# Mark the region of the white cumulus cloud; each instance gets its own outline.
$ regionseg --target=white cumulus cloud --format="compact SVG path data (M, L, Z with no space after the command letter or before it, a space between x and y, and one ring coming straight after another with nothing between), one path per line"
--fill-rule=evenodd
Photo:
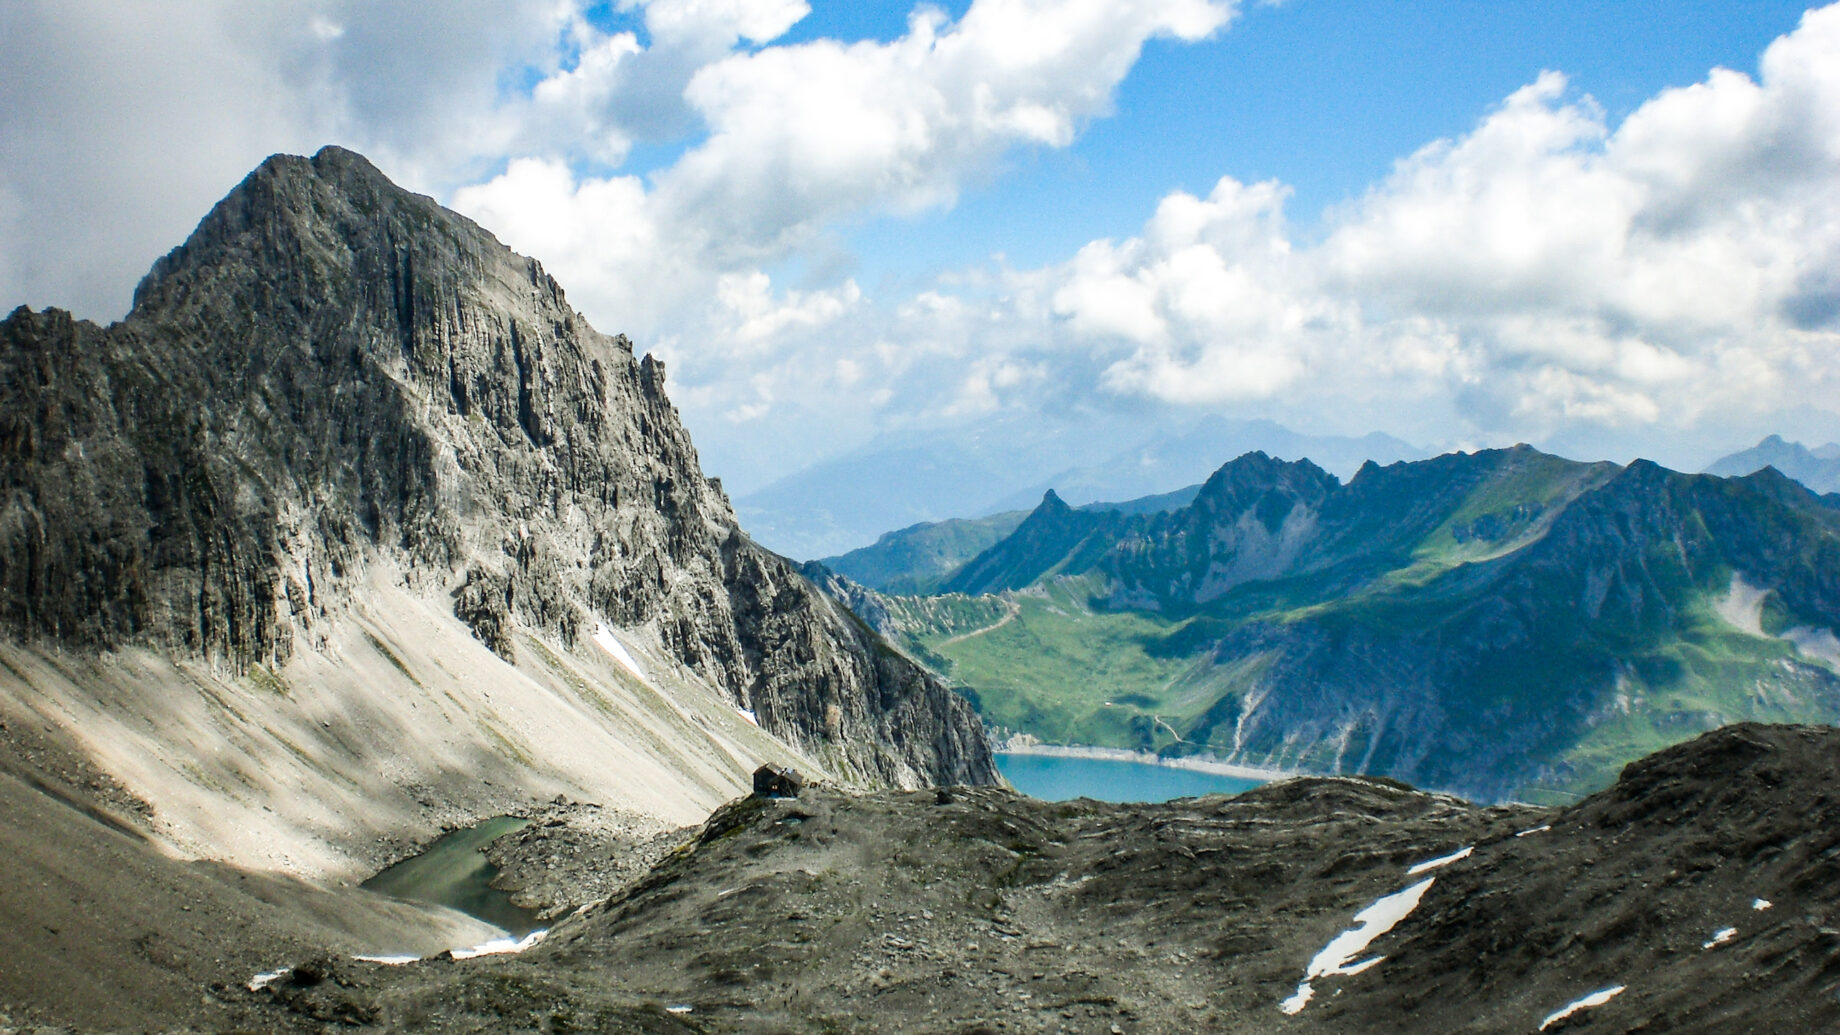
M1097 386L1118 395L1197 407L1324 400L1341 415L1429 440L1549 438L1578 429L1685 428L1708 422L1747 423L1786 408L1830 409L1840 394L1840 125L1840 9L1839 5L1811 12L1764 54L1758 78L1718 68L1696 85L1660 92L1617 125L1552 71L1510 95L1466 136L1427 144L1356 201L1331 214L1319 240L1299 240L1285 223L1283 185L1223 179L1207 197L1172 192L1136 238L1093 241L1064 263L1028 273L1052 301L1032 353L1050 354L1061 368L1097 369Z
M838 318L863 300L853 282L768 296L765 267L817 245L843 220L951 206L964 185L989 176L1010 148L1067 146L1087 121L1107 114L1114 91L1150 38L1201 39L1228 23L1235 6L1220 0L977 0L956 23L929 6L915 9L906 34L890 42L821 40L728 52L702 65L684 82L683 98L707 132L678 159L648 178L578 176L560 159L517 159L501 176L454 192L453 203L520 250L540 256L597 324L661 338L659 348L679 355L691 380L727 370L741 344L756 362L790 362L784 351L849 350L851 333L879 334L889 312L840 327ZM681 38L774 39L804 13L802 4L660 1L645 7L654 47L610 63L609 81ZM758 397L754 384L737 376L728 391ZM580 69L557 74L570 86Z
M1296 229L1284 184L1223 177L1210 191L1168 193L1136 235L1096 240L1036 269L980 260L926 283L880 283L852 267L845 234L865 222L940 214L1029 152L1069 148L1111 105L1150 40L1205 40L1234 19L1236 0L974 0L957 20L923 3L891 41L784 40L811 11L806 0L627 0L593 9L582 0L292 0L141 5L85 0L13 0L0 14L10 44L0 82L0 303L65 304L96 318L120 315L137 276L262 156L338 142L365 152L398 181L442 198L546 265L598 327L631 333L673 362L673 394L688 411L775 432L749 441L779 454L833 445L839 432L1017 412L1191 408L1299 418L1328 431L1384 430L1428 443L1559 438L1585 427L1653 440L1697 427L1766 425L1776 412L1832 412L1840 367L1840 5L1814 10L1764 53L1755 76L1723 68L1653 97L1618 122L1553 70L1503 98L1468 132L1406 154L1362 195Z
M683 41L710 42L726 50L742 38L757 45L780 37L810 12L805 0L654 0L641 4L629 1L621 6L644 8L646 25L653 37L667 44Z

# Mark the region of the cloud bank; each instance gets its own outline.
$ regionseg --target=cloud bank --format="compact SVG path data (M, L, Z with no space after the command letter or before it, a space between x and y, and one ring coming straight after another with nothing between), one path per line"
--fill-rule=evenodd
M1813 11L1764 53L1755 75L1715 68L1699 83L1658 93L1617 123L1554 70L1505 97L1466 134L1426 144L1350 203L1292 225L1285 184L1223 178L1205 196L1170 192L1134 237L1095 240L1055 263L1024 269L978 254L930 283L869 289L850 276L851 230L881 220L946 219L960 198L1005 175L1012 155L1075 149L1154 40L1178 47L1231 31L1232 0L976 0L956 19L923 4L892 40L784 39L811 12L804 0L623 0L607 12L567 0L197 2L148 8L89 0L20 0L0 13L11 47L0 86L0 303L63 304L100 319L123 312L135 277L265 154L341 142L370 154L389 174L458 208L547 265L598 327L629 332L674 363L674 392L708 451L745 460L823 452L876 432L1027 413L1069 420L1084 412L1222 412L1279 417L1320 432L1384 430L1431 445L1584 441L1606 456L1647 443L1771 426L1784 412L1833 416L1840 362L1840 5Z
M1331 219L1324 240L1299 244L1284 229L1282 186L1222 180L1207 198L1170 194L1138 238L1095 242L1054 271L1056 330L1082 347L1120 350L1100 379L1106 389L1179 403L1217 404L1326 391L1383 415L1396 406L1447 400L1477 432L1544 438L1571 424L1681 426L1797 405L1828 406L1840 383L1840 79L1840 6L1807 14L1802 25L1766 50L1758 79L1720 68L1696 85L1662 92L1612 128L1590 98L1570 95L1564 75L1551 71L1515 92L1463 138L1436 141L1397 163L1390 176Z

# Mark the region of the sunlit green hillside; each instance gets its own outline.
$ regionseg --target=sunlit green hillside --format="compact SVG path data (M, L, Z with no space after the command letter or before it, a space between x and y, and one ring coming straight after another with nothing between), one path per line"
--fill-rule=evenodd
M1840 508L1769 472L1738 480L1676 474L1652 465L1578 464L1522 448L1366 469L1344 486L1311 467L1252 456L1225 466L1186 509L1146 515L1080 513L1050 501L947 580L969 593L879 598L883 628L975 699L988 723L1047 741L1212 756L1246 764L1321 771L1369 771L1486 797L1566 799L1605 784L1625 762L1713 727L1744 719L1822 723L1840 720L1840 647L1826 649L1840 620Z

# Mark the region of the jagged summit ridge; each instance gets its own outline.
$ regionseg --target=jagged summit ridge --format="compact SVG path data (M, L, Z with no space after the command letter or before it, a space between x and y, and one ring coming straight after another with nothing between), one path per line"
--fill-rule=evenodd
M130 316L106 330L54 311L14 313L0 329L0 625L12 636L96 647L143 642L246 665L284 663L296 650L322 648L365 571L384 561L420 593L451 595L454 613L496 652L513 657L520 627L574 645L603 623L647 630L672 657L758 716L762 726L867 780L901 783L991 781L995 771L969 706L899 657L741 532L721 488L703 477L687 433L664 392L664 365L588 325L536 261L513 253L472 222L397 187L358 154L329 147L310 158L276 155L248 176L140 284Z

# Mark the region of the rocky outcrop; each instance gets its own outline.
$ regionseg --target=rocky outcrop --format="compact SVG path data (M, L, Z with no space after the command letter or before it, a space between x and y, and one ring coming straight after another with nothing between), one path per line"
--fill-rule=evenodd
M1302 779L1239 794L1138 805L1037 801L1000 790L847 796L820 789L789 800L749 799L725 807L636 885L557 924L542 945L481 971L440 965L350 969L335 993L371 1011L384 1028L462 1032L573 1025L651 1032L678 1021L717 1033L838 1029L865 1032L1083 1031L1281 1033L1833 1031L1840 1022L1840 863L1831 775L1840 758L1840 730L1742 725L1631 765L1614 788L1567 809L1483 808L1375 778ZM249 996L268 1010L254 1026L309 1030L285 995Z
M855 781L901 785L992 782L996 770L971 708L815 591L784 561L747 540L718 484L702 476L690 439L666 395L664 364L592 329L536 261L514 254L470 221L396 187L360 156L331 147L310 159L279 155L260 166L142 281L127 319L104 329L57 311L15 311L0 327L0 623L7 636L95 649L136 642L218 659L238 669L323 647L369 565L386 558L418 592L450 594L454 613L496 652L513 657L520 627L573 646L603 623L648 631L668 654L757 716L763 727Z

